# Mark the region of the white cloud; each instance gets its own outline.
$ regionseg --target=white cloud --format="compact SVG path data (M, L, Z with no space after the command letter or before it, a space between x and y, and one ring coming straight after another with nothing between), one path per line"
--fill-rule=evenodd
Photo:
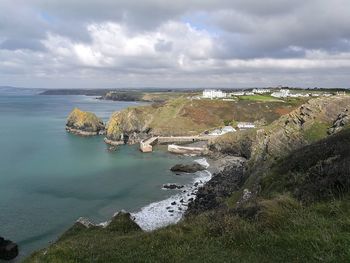
M137 59L137 63L131 63L136 71L138 66L151 68L156 67L182 67L184 60L194 60L207 59L213 52L215 39L208 32L196 29L187 24L172 21L166 23L153 31L148 31L137 33L130 32L125 26L114 23L91 24L87 28L91 38L91 43L86 43L74 42L68 38L57 35L49 34L47 38L41 42L54 55L56 60L71 64L72 62L87 67L98 67L115 68L128 67L133 60ZM159 49L159 43L168 43L168 49Z
M103 0L99 1L87 0L54 0L50 1L38 0L14 0L0 2L0 84L10 84L4 82L10 79L15 83L21 82L27 85L29 75L33 84L38 82L40 86L79 83L92 87L109 86L206 86L269 85L274 82L286 81L285 85L328 85L345 86L350 80L348 72L350 68L350 7L349 0L298 0L294 1L282 0L229 0L173 1L147 0L143 1L131 0Z

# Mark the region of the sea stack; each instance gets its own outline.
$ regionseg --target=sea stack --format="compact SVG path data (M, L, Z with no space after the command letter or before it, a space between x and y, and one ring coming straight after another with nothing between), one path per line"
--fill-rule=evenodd
M81 111L80 109L76 108L69 114L66 124L66 129L67 131L77 135L85 136L89 136L100 135L105 133L105 126L102 120L97 117L94 113Z

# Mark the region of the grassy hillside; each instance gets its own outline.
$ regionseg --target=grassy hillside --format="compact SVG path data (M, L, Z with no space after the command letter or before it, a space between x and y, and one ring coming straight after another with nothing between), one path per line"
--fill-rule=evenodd
M298 103L292 103L276 101L250 101L246 100L238 101L206 100L192 100L182 97L162 103L155 104L148 106L130 108L114 114L111 118L108 126L107 137L111 139L119 138L121 133L129 134L136 133L148 133L158 135L196 135L207 130L222 126L226 123L241 121L251 121L249 122L260 121L269 123L277 119L282 115L291 111L301 104L302 100Z
M350 224L349 220L350 212L349 198L329 203L316 204L306 207L301 206L297 201L285 196L279 196L272 200L261 201L262 208L258 219L254 220L245 219L229 212L215 213L207 213L188 220L175 226L171 226L151 233L143 233L117 234L113 231L93 229L73 233L61 239L58 243L51 246L46 252L42 251L38 252L25 262L151 262L285 262L347 262L350 257Z
M304 202L308 202L333 199L341 197L349 191L350 187L350 129L348 128L337 134L321 140L315 143L297 150L284 159L276 163L268 173L263 177L262 182L265 196L271 196L276 192L282 193L287 191L295 197Z

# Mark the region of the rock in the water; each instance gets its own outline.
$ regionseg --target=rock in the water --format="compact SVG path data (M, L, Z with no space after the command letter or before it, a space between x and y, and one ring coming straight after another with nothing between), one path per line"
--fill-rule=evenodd
M205 167L200 164L196 162L192 162L194 163L186 164L177 164L172 167L171 166L171 171L176 172L193 173L197 172L198 171L202 171L206 169Z
M18 255L18 248L17 244L9 240L5 240L4 238L0 237L0 259L5 260L11 260L17 257Z
M81 111L80 109L76 108L69 114L66 124L66 129L67 131L78 135L87 136L91 136L95 135L104 134L105 132L105 126L102 120L97 117L94 113Z
M183 185L171 184L166 184L162 186L164 187L162 188L167 189L172 189L170 190L176 189L180 189L184 187Z
M172 205L176 205L176 202L175 201L170 204Z

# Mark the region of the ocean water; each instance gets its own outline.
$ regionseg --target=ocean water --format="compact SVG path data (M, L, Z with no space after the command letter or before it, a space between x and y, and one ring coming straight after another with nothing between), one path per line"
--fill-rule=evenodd
M151 154L141 154L136 146L122 146L115 152L108 152L102 136L85 138L66 133L64 128L67 115L75 107L94 112L106 122L112 112L130 106L139 104L134 102L117 102L101 101L85 96L42 96L30 93L21 96L15 92L0 92L0 235L19 244L21 257L28 255L33 251L44 247L56 239L80 217L86 217L97 223L108 220L115 212L123 209L137 213L139 220L148 220L149 213L145 213L152 203L158 204L180 192L175 190L167 191L161 189L163 184L168 183L190 184L195 179L195 175L177 176L168 171L171 166L188 158L170 154L159 148ZM164 213L158 209L158 214Z

